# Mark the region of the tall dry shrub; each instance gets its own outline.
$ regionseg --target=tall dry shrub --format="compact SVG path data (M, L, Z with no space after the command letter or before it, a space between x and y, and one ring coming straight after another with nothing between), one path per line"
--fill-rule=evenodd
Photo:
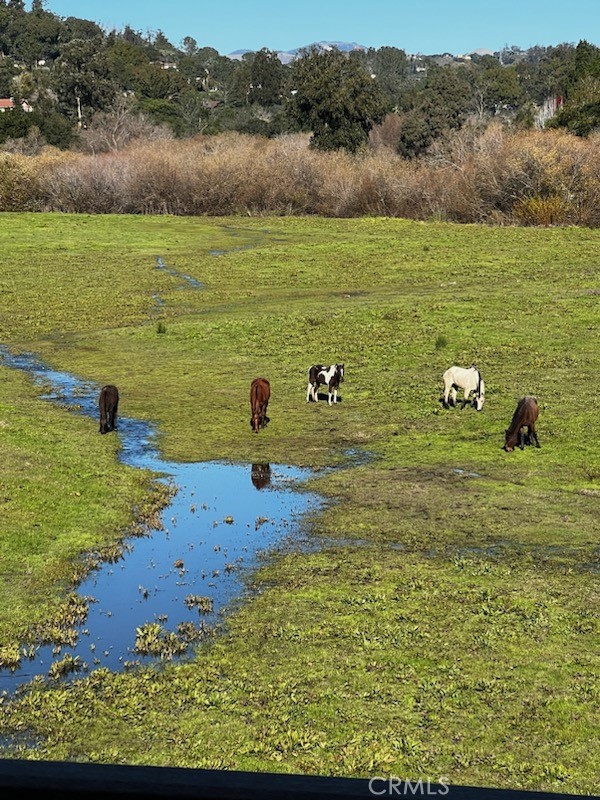
M195 148L190 152L193 157L194 190L196 213L215 215L223 215L241 213L253 213L248 205L249 198L257 196L256 173L263 156L264 139L238 134L227 134L218 146L207 150L203 141L200 149ZM263 207L258 201L254 212L259 214ZM268 185L261 188L267 191Z
M133 210L127 203L123 188L128 185L127 164L122 164L110 156L87 156L71 154L69 158L62 160L51 166L46 174L44 183L46 204L49 209L69 213L127 213Z
M376 152L383 150L388 150L396 153L402 130L402 121L399 115L395 113L390 113L384 118L380 124L374 125L369 134L369 146Z
M582 176L585 189L574 201L577 205L578 219L578 224L593 227L600 227L600 132L591 135L586 141L588 145L581 168Z
M457 219L456 207L450 200L453 190L465 199L466 220L459 215L458 220L540 225L569 224L589 224L592 209L591 200L598 192L598 175L590 165L598 163L600 140L584 140L562 131L513 131L497 123L491 125L483 132L465 129L433 146L425 160L429 169L446 171L445 191L448 196L443 204L452 219Z
M120 97L109 111L99 111L94 114L84 130L79 133L78 144L80 150L93 154L122 150L134 141L145 141L168 140L173 138L172 129L166 124L157 124L153 122L145 114L135 111L132 102L129 98Z
M122 187L123 196L127 198L134 213L149 214L197 214L193 201L193 193L194 181L193 176L194 164L188 164L183 151L178 152L171 147L152 143L138 146L113 156L127 171L128 184Z
M409 218L418 218L417 207L415 201L415 189L418 184L417 168L414 162L407 161L391 151L380 151L357 158L350 158L346 156L341 164L328 161L327 166L333 173L328 183L332 190L331 194L326 200L326 207L331 215L349 217L369 215L382 216L399 216Z
M423 189L431 204L436 204L446 219L463 222L482 222L487 220L492 210L497 220L510 210L511 203L504 204L503 196L506 174L504 163L505 132L501 125L492 124L485 131L476 125L468 125L437 140L420 161L424 174L422 178Z
M310 136L303 134L282 136L270 142L266 151L264 167L261 171L262 181L255 184L255 189L265 199L269 198L271 206L280 214L310 214L319 213L321 191L323 179L323 153L309 147ZM261 187L270 177L273 184L267 194ZM267 210L263 199L262 205L263 213Z
M22 155L6 153L0 153L0 211L25 211L38 210L40 206L39 199L40 195L39 186L39 171L34 160Z

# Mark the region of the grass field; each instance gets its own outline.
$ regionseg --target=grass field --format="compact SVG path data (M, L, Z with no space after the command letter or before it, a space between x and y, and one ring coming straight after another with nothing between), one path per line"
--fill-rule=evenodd
M600 233L591 230L491 228L385 220L127 218L2 214L0 232L5 261L0 280L0 339L14 349L32 350L54 366L121 389L121 413L157 422L163 453L172 459L341 465L356 451L370 454L367 463L314 478L312 487L333 499L325 512L305 524L328 544L315 553L274 558L254 579L265 590L229 619L228 630L189 664L116 676L98 673L71 688L36 689L4 708L0 731L25 731L44 738L41 748L21 756L353 775L447 778L454 783L594 793L600 771L600 609L598 601L600 470L597 403ZM30 383L0 365L0 406L2 525L0 631L3 646L13 645L34 625L59 614L79 553L112 541L132 521L150 480L116 463L115 440L96 435L97 425L40 401ZM441 409L441 373L452 363L467 366L476 361L487 383L484 412ZM538 396L540 448L505 454L502 437L518 399L529 392ZM346 363L341 404L305 404L306 370L311 363ZM270 426L257 437L249 432L248 386L258 373L271 379ZM174 269L204 283L200 291L155 266L157 255Z

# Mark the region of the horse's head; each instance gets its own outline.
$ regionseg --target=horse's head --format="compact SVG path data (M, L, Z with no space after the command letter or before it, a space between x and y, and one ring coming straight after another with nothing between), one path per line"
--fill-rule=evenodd
M516 436L510 433L509 428L505 432L505 444L503 448L506 452L510 452L514 451L514 449L516 442Z
M344 364L337 364L336 366L339 377L340 384L344 379Z
M474 395L472 402L472 407L476 409L477 411L481 411L485 402L485 398L483 394Z

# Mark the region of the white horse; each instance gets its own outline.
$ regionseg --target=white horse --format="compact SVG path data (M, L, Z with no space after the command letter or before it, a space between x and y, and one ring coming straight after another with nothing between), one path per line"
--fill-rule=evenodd
M464 389L464 397L461 408L464 408L468 402L470 393L473 392L473 398L471 404L477 411L481 411L485 400L485 384L476 365L473 365L467 369L456 366L452 366L443 374L444 388L444 394L443 403L445 408L449 408L449 396L452 406L456 406L457 393L457 389Z

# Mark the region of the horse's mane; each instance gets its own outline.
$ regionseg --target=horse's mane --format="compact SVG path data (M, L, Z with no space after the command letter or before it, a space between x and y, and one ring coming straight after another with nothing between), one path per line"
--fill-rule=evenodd
M476 364L474 362L471 366L471 369L475 369L477 373L478 376L478 380L476 394L481 397L481 391L482 377L480 372Z

